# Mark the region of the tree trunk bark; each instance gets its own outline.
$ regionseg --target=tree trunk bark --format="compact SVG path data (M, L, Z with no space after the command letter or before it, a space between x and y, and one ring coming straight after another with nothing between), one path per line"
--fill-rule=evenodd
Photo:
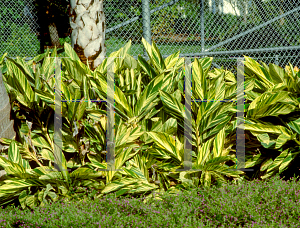
M95 70L103 61L106 55L105 38L105 17L103 9L103 0L87 0L83 1L77 0L71 0L70 3L71 6L70 11L70 24L72 33L71 34L71 43L73 48L82 62L86 65L87 59L91 70Z
M59 36L55 23L51 23L48 27L49 29L50 37L52 45L53 46L60 47L61 45L60 46Z

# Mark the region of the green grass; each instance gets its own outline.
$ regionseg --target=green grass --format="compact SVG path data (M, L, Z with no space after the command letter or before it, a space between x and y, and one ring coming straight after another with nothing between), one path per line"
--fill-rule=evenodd
M268 180L262 181L255 180L242 182L240 185L229 183L219 188L215 187L207 188L201 187L187 191L184 191L172 196L167 194L161 196L163 200L151 200L143 204L143 197L128 197L130 196L116 198L114 194L109 194L102 198L97 198L97 194L91 197L91 190L87 190L87 197L80 196L81 201L78 199L67 202L60 201L44 207L24 211L18 207L8 207L4 210L0 208L0 224L4 227L260 227L299 227L300 211L300 184L294 179L285 182L276 176Z
M201 47L200 45L196 45L190 46L192 45L187 45L177 44L179 45L171 44L157 44L157 46L162 56L166 55L170 55L175 53L180 50L180 54L196 53L200 53L201 51ZM106 39L105 44L107 48L107 56L111 53L125 46L125 45L128 41L121 40L116 38L111 38L107 40ZM144 50L143 44L142 43L138 44L132 43L131 51L131 55L136 56L140 54L142 55ZM224 50L226 49L221 49Z
M22 32L22 38L20 33L19 35L20 37L13 42L8 42L0 44L0 50L6 50L9 54L10 57L14 57L17 55L23 57L27 56L31 58L30 53L34 53L31 51L39 51L39 44L37 39L33 35L29 33L25 36ZM175 53L180 50L180 54L197 53L201 52L201 45L196 45L192 46L190 45L186 45L178 44L180 45L170 44L157 44L158 48L162 55L170 55ZM113 52L123 48L128 41L126 41L112 37L104 42L107 49L107 57ZM136 56L140 54L143 55L144 49L142 43L138 44L132 43L131 51L131 55ZM69 37L65 38L60 38L61 44L65 42L71 44L71 41ZM26 38L28 40L33 40L34 42L31 46L27 44L24 47L24 42L26 42ZM35 48L31 48L33 44ZM0 39L1 41L1 36Z

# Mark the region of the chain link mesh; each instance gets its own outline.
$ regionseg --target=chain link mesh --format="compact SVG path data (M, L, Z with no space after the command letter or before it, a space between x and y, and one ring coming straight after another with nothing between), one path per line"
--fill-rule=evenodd
M0 18L0 52L1 56L7 52L9 57L20 56L22 57L27 56L34 56L38 54L39 48L39 41L37 37L38 33L38 29L37 18L33 11L34 5L31 0L17 0L13 1L5 0L0 0L0 11L1 9Z
M180 50L181 56L199 57L208 56L214 57L214 66L220 68L221 66L233 70L236 65L236 58L246 55L254 59L263 61L267 64L274 63L283 67L289 63L299 66L300 40L300 35L299 31L300 23L299 15L300 9L299 1L295 0L203 0L149 0L150 9L146 13L151 13L151 40L156 43L161 53L165 57ZM143 32L142 7L143 0L137 1L119 1L105 0L104 5L107 21L107 38L106 45L108 51L107 55L120 48L131 38L133 45L131 54L135 56L143 53L143 48L140 41L145 32ZM134 22L126 24L132 18ZM114 27L127 24L116 29Z
M232 70L236 64L236 57L249 56L254 59L263 61L267 64L274 63L283 67L289 63L299 66L300 40L300 21L299 17L300 5L298 0L104 0L104 8L106 19L106 39L107 55L121 48L131 39L132 43L131 54L135 57L140 54L145 55L144 49L141 40L143 36L148 41L155 41L164 58L180 50L181 56L197 57L210 56L214 57L214 67L220 68L222 66ZM39 49L37 18L33 11L34 6L31 0L25 2L20 0L14 1L0 0L0 5L2 12L0 16L0 46L1 54L8 52L9 56L35 56Z

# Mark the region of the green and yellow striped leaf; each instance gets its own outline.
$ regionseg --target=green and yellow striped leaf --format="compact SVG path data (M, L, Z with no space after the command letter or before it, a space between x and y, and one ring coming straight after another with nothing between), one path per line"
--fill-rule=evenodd
M297 155L298 154L300 153L300 150L299 152L293 153L289 152L287 156L284 159L280 165L279 170L279 174L283 172L283 171L287 169L288 166L293 160Z
M275 158L275 160L268 166L267 173L274 171L274 169L279 168L280 165L287 156L288 154L288 149L284 150L286 151L281 152L281 154Z

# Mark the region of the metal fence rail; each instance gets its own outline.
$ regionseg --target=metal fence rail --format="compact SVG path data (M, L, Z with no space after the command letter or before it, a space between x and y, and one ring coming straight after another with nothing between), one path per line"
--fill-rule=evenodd
M290 62L294 65L300 65L300 35L299 31L300 25L300 5L298 0L188 0L104 0L104 9L106 17L106 39L107 55L121 48L130 40L132 41L132 49L131 53L135 58L140 54L146 56L141 42L142 36L150 43L154 41L164 57L168 56L180 50L180 57L192 57L213 56L215 67L223 66L230 69L235 65L234 61L230 61L230 57L246 55L267 63L277 63L283 67ZM36 34L37 25L35 21L36 17L32 12L33 7L32 0L25 4L21 0L13 1L0 0L5 3L6 12L0 15L0 24L4 26L0 33L0 46L1 54L8 52L10 56L34 56L39 49ZM21 39L24 44L21 49L16 49L21 41L16 33L7 34L7 24L11 24L6 15L13 15L22 15L15 18L14 22L17 28L27 36Z

